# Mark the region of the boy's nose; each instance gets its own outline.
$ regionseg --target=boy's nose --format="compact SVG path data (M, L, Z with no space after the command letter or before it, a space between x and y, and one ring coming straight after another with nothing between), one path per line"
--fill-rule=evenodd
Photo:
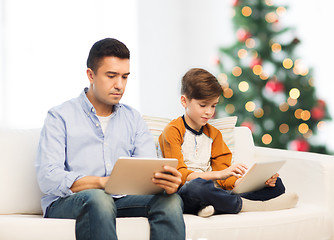
M210 107L206 109L206 114L210 114L209 115L213 114L213 109Z

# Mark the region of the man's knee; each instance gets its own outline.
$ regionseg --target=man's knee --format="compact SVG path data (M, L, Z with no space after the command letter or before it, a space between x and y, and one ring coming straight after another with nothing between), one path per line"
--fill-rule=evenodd
M178 215L182 215L183 211L183 202L181 198L178 194L173 194L169 195L165 194L160 194L155 196L155 200L151 207L152 210L156 210L163 211L165 214L170 215L170 214L174 215L174 214Z
M172 210L176 211L175 210L179 211L183 213L183 202L181 198L178 194L173 194L168 196L169 199L168 204L168 211L174 211Z
M88 211L92 211L97 213L98 214L106 215L111 215L115 217L116 217L117 213L113 198L108 194L106 194L103 190L97 189L88 189L90 190L85 190L81 192L83 201L83 208L87 210Z

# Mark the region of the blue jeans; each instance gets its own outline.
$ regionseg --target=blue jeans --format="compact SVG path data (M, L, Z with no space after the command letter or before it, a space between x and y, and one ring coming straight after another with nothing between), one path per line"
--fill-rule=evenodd
M91 189L82 191L65 198L60 198L51 204L48 208L46 214L46 218L53 218L76 219L76 226L75 231L77 240L96 239L100 240L105 239L117 239L116 230L116 217L147 217L150 225L150 239L185 239L185 225L183 219L183 204L181 199L177 194L169 195L165 194L149 195L131 195L120 198L113 198L103 190L97 189Z
M232 214L240 212L242 206L242 202L241 197L251 200L259 200L263 201L271 199L277 197L285 192L285 188L280 178L277 179L275 187L266 187L260 190L252 192L244 193L239 195L233 194L229 191L219 188L215 187L213 180L205 180L201 178L197 178L188 182L179 189L178 193L181 197L184 203L184 213L197 214L200 209L206 206L211 205L213 206L217 214L232 213Z

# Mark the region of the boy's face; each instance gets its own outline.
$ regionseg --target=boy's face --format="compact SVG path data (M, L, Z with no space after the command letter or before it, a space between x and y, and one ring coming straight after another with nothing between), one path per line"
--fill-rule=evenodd
M215 112L216 105L218 104L219 98L219 97L214 98L205 100L201 100L193 99L189 100L185 95L181 95L181 103L185 109L185 120L190 127L195 130L198 131L208 122L208 120L212 118Z

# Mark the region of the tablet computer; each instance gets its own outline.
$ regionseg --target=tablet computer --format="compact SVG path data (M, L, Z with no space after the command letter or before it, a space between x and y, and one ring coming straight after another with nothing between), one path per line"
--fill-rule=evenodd
M166 165L176 168L178 163L177 159L171 158L144 158L124 157L120 157L117 161L112 171L105 188L105 191L110 194L117 195L145 195L156 194L163 191L163 189L153 183L152 180L155 172L163 172L163 166Z
M259 190L267 185L264 183L271 177L278 172L278 171L283 165L286 161L284 160L278 160L276 161L270 161L256 162L246 173L242 178L239 183L232 191L232 193L237 194Z

